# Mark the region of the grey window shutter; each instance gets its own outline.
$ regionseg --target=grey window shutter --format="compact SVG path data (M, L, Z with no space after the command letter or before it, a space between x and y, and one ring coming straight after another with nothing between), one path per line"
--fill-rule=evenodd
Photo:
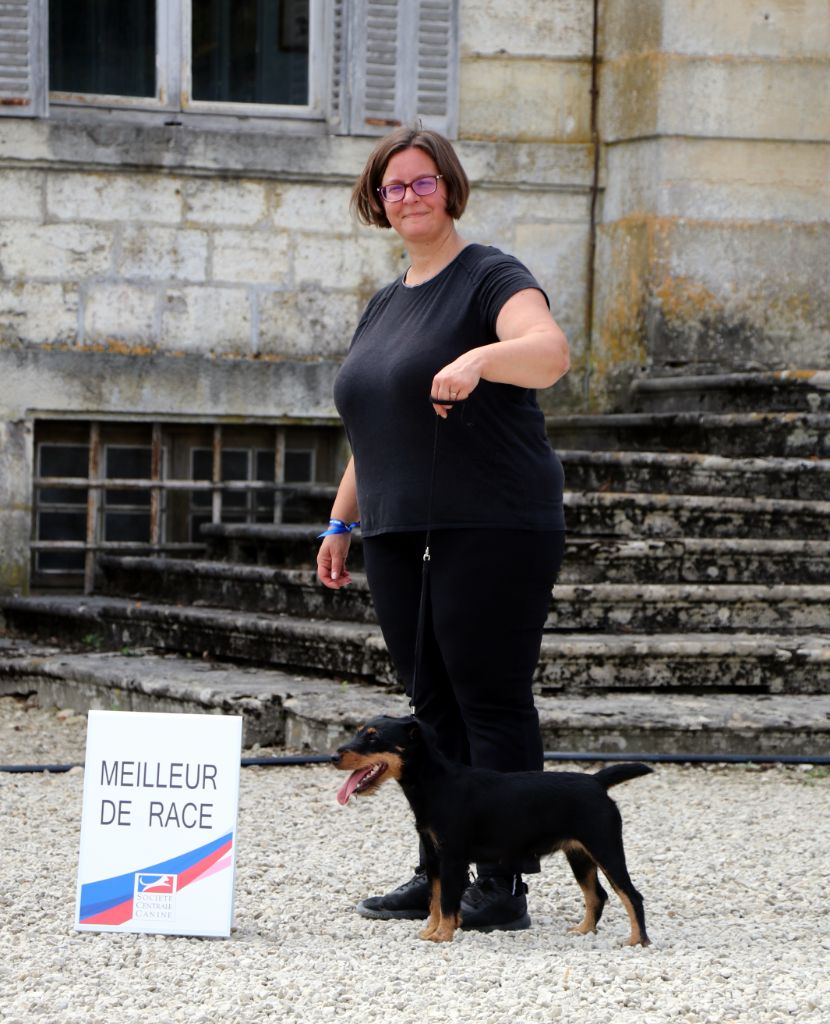
M350 25L348 15L348 0L332 0L330 23L328 27L328 34L330 54L328 94L329 98L327 119L331 130L337 134L347 134L349 129L349 109L350 89L348 80Z
M456 126L457 63L457 0L353 0L347 4L347 66L343 77L349 88L348 111L342 129L354 135L381 135L401 124L412 124L420 119L425 126L453 137Z
M47 0L0 0L0 116L43 117L47 111L47 45L48 13Z
M427 128L432 128L452 138L457 131L456 110L458 59L457 49L456 4L451 0L420 0L418 17L417 114Z

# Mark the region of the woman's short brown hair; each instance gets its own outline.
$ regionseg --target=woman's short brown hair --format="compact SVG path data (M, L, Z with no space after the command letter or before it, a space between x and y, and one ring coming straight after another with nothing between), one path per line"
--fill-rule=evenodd
M388 163L395 154L410 148L420 149L431 157L442 177L447 195L446 209L453 219L459 219L464 212L470 191L469 181L450 141L437 132L420 128L401 127L381 139L371 153L360 177L352 190L351 206L363 224L387 228L391 227L378 191Z

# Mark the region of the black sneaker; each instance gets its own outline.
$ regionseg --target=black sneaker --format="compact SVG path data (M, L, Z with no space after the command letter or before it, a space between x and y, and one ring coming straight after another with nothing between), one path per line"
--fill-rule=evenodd
M527 885L517 876L486 876L477 878L466 890L461 900L461 929L487 932L502 930L521 930L530 927L531 923L526 901Z
M425 869L419 867L412 878L387 894L362 900L356 907L357 913L366 918L386 920L395 919L425 919L429 916L430 888Z

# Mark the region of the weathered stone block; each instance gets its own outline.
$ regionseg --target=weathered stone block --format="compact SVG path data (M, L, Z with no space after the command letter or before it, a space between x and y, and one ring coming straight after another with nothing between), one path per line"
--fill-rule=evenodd
M203 231L134 225L124 226L117 269L125 279L204 281L207 275L208 235Z
M513 253L528 265L547 294L552 314L567 336L570 350L571 370L554 388L541 390L537 396L544 411L562 412L578 408L582 400L582 381L587 371L588 351L585 293L587 288L589 235L587 224L559 224L553 225L521 224L516 226L516 247Z
M28 543L31 532L32 426L30 421L29 420L0 421L0 592L27 589L30 557Z
M351 190L348 186L316 185L298 183L281 185L275 192L273 222L277 228L309 232L338 233L348 231L352 224L349 207Z
M221 358L202 353L162 352L143 354L136 350L47 349L36 346L0 346L0 379L5 383L0 395L0 411L5 419L20 418L45 409L48 413L93 410L122 417L132 413L161 417L182 415L209 418L220 416L329 419L338 422L332 399L333 379L339 364L333 360L290 359L285 357Z
M590 140L590 61L560 61L531 58L502 58L462 58L460 69L459 130L460 137L491 140L508 139L519 142L537 141L578 143ZM510 96L512 102L504 104L504 96Z
M167 291L162 305L160 342L162 347L178 351L197 350L203 352L219 351L246 354L251 353L251 308L247 290L240 288L221 288L201 286Z
M547 294L554 314L564 326L584 334L584 299L588 269L589 230L587 224L519 224L516 228L516 245L514 254L530 268Z
M330 288L355 289L365 302L381 286L406 269L408 262L399 239L393 232L367 228L357 237L342 237L330 236L323 240L318 236L297 235L294 250L295 282L300 287L318 285Z
M29 545L29 538L31 534L31 511L5 508L0 505L0 592L26 592L28 588L30 558Z
M663 0L662 46L671 52L746 55L776 57L801 57L815 56L825 59L830 51L830 20L825 0L732 0L728 3L713 4L708 0Z
M821 208L830 209L830 146L819 143L793 143L747 140L665 138L640 141L631 145L610 147L607 154L606 176L607 184L603 206L603 218L606 222L645 212L704 220L779 221L815 221Z
M47 177L46 200L48 217L63 221L138 221L148 223L175 224L180 222L182 213L181 180L173 177L151 174L85 171L76 173L53 172Z
M516 225L537 223L546 226L554 234L559 224L576 224L587 225L589 212L589 197L578 191L537 191L479 187L473 186L466 211L459 223L459 230L468 241L491 245L514 251Z
M593 147L587 143L551 142L527 142L504 140L481 141L471 138L466 138L462 135L455 147L474 189L482 183L509 189L528 188L535 192L538 188L558 187L580 189L590 186L593 175Z
M462 0L459 24L461 52L465 54L474 53L482 54L503 53L524 56L590 56L592 35L592 5L581 0L557 0L556 4L545 0L528 0L517 6L506 4L501 0Z
M94 284L89 287L84 308L84 341L121 340L131 340L151 344L155 342L157 333L156 322L159 296L156 291L132 285L116 283L112 284Z
M641 53L661 49L663 18L662 11L664 0L605 0L599 6L599 46L602 57L607 61L625 54Z
M31 497L32 429L31 422L24 419L0 421L0 506L6 510L29 513Z
M0 208L3 220L18 219L41 220L43 213L43 172L25 170L2 170L0 174Z
M827 365L830 361L830 290L825 269L830 261L830 227L781 223L697 222L678 219L633 217L599 229L596 272L603 285L596 304L592 364L607 394L640 369L655 367L677 373Z
M660 53L649 53L619 58L603 64L601 79L600 131L605 142L655 135L672 135L793 140L827 140L830 136L830 117L825 104L804 102L806 96L824 96L830 91L830 61L810 60L770 61L759 58L723 58L716 60L703 57Z
M215 282L267 284L277 287L285 287L289 284L291 271L291 241L285 233L265 229L246 231L222 230L216 232L213 239L212 278Z
M830 225L711 223L689 222L681 219L666 224L662 236L663 248L653 270L653 286L648 319L651 354L654 364L715 366L722 369L783 368L790 366L830 366L830 282L826 270L830 262Z
M78 333L78 288L73 284L44 284L28 281L18 281L13 283L0 283L0 340L16 342L63 342L76 340Z
M645 313L647 306L650 252L653 248L654 223L631 217L626 222L600 226L597 235L595 280L602 283L595 293L593 333L587 370L590 387L590 410L612 408L623 400L633 375L647 366L647 340L645 328Z
M0 277L39 280L51 278L74 281L105 273L110 269L113 241L111 231L81 224L37 224L10 221L0 224Z
M256 182L246 182L233 179L217 179L187 178L182 180L182 193L184 204L184 219L186 223L204 226L253 226L266 217L269 186Z
M825 0L732 0L728 3L713 4L710 0L605 0L600 6L600 42L602 55L607 59L624 54L660 50L667 52L713 56L826 57L830 46L830 27Z
M358 296L352 292L330 291L314 288L308 288L290 292L277 292L259 295L259 334L257 351L307 357L314 355L337 356L345 354L361 312Z

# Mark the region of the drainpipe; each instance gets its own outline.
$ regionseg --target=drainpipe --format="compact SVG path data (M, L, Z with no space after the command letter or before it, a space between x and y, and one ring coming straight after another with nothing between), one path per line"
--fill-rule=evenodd
M601 144L598 122L599 95L598 82L600 59L598 51L599 21L599 0L593 0L592 42L591 63L591 87L590 91L591 105L590 120L591 142L593 150L593 166L590 190L589 237L586 281L585 323L586 337L586 366L583 387L583 395L585 411L589 411L590 384L592 373L592 348L594 309L595 264L596 242L596 210L599 191L599 183Z

